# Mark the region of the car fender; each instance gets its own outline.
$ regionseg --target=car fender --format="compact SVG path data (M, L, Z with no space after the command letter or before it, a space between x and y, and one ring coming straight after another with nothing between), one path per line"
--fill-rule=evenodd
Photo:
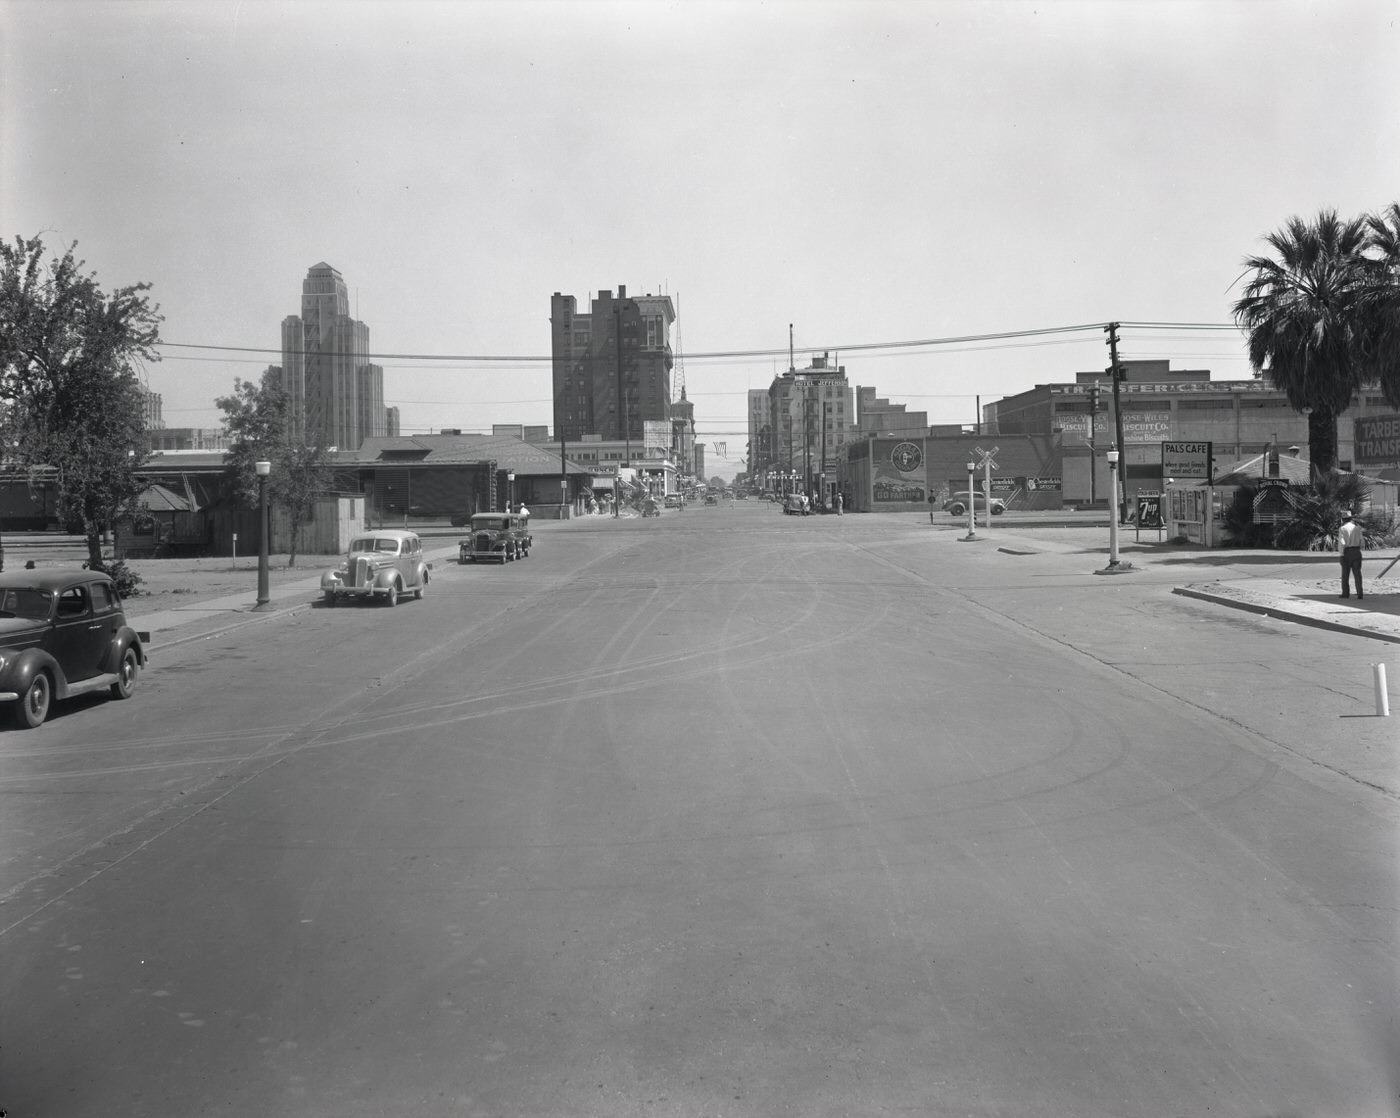
M129 626L122 626L115 634L110 646L106 671L119 672L122 659L127 649L132 647L136 652L139 666L144 668L148 663L141 635Z
M36 675L42 670L47 669L52 677L54 696L60 698L65 696L67 689L66 677L56 659L46 651L35 647L14 652L6 651L7 662L0 674L0 691L9 694L23 695Z

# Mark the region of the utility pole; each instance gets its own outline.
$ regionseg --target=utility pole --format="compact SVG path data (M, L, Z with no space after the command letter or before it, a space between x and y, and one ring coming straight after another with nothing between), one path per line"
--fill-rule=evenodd
M1115 445L1120 464L1113 499L1118 507L1111 512L1121 520L1122 515L1126 508L1126 461L1124 453L1124 438L1120 392L1120 385L1126 374L1125 368L1118 361L1118 337L1119 323L1111 322L1103 328L1108 335L1111 363L1109 371L1112 377L1112 385L1116 440Z
M1089 390L1090 404L1088 439L1091 452L1090 461L1090 500L1091 506L1096 499L1096 420L1098 409L1099 385L1096 380Z

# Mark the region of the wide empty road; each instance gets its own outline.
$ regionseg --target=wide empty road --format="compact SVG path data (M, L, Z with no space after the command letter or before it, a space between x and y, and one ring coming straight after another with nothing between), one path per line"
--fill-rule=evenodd
M1190 565L1100 577L1104 557L1066 535L998 530L978 544L911 516L784 517L770 505L743 503L641 519L540 526L531 558L500 568L445 566L421 603L299 611L165 652L128 702L78 701L37 731L0 733L1 1104L14 1116L631 1115L1374 1116L1398 1113L1395 731L1371 713L1370 668L1387 646L1226 612L1170 593Z

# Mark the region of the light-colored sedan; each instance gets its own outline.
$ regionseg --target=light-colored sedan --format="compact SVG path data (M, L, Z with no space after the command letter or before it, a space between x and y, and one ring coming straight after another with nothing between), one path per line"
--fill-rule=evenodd
M969 505L969 496L967 491L953 493L950 497L943 502L942 509L955 517L965 515ZM992 497L990 505L991 515L1000 515L1006 511L1006 505L1000 498ZM987 507L987 499L981 491L974 492L977 514L985 514Z
M379 529L352 539L346 558L337 569L322 574L321 589L327 605L334 606L340 598L381 598L387 606L394 606L402 595L410 595L421 599L428 583L431 564L425 560L421 540L416 533L403 530Z

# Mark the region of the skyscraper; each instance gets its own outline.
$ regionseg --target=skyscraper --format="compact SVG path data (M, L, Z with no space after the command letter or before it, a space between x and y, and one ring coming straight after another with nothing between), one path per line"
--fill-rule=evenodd
M369 342L368 326L350 317L347 286L337 270L323 261L311 267L303 283L302 314L282 320L282 365L275 375L289 398L293 436L344 450L356 450L366 436L385 434L386 414L383 402L383 368L368 362Z
M605 440L635 439L640 448L646 420L668 421L671 417L670 375L673 363L669 332L676 315L669 295L650 295L628 298L625 286L619 286L615 300L611 290L599 290L587 314L578 314L576 297L554 293L551 304L551 323L555 437L577 441L585 434L595 434Z

